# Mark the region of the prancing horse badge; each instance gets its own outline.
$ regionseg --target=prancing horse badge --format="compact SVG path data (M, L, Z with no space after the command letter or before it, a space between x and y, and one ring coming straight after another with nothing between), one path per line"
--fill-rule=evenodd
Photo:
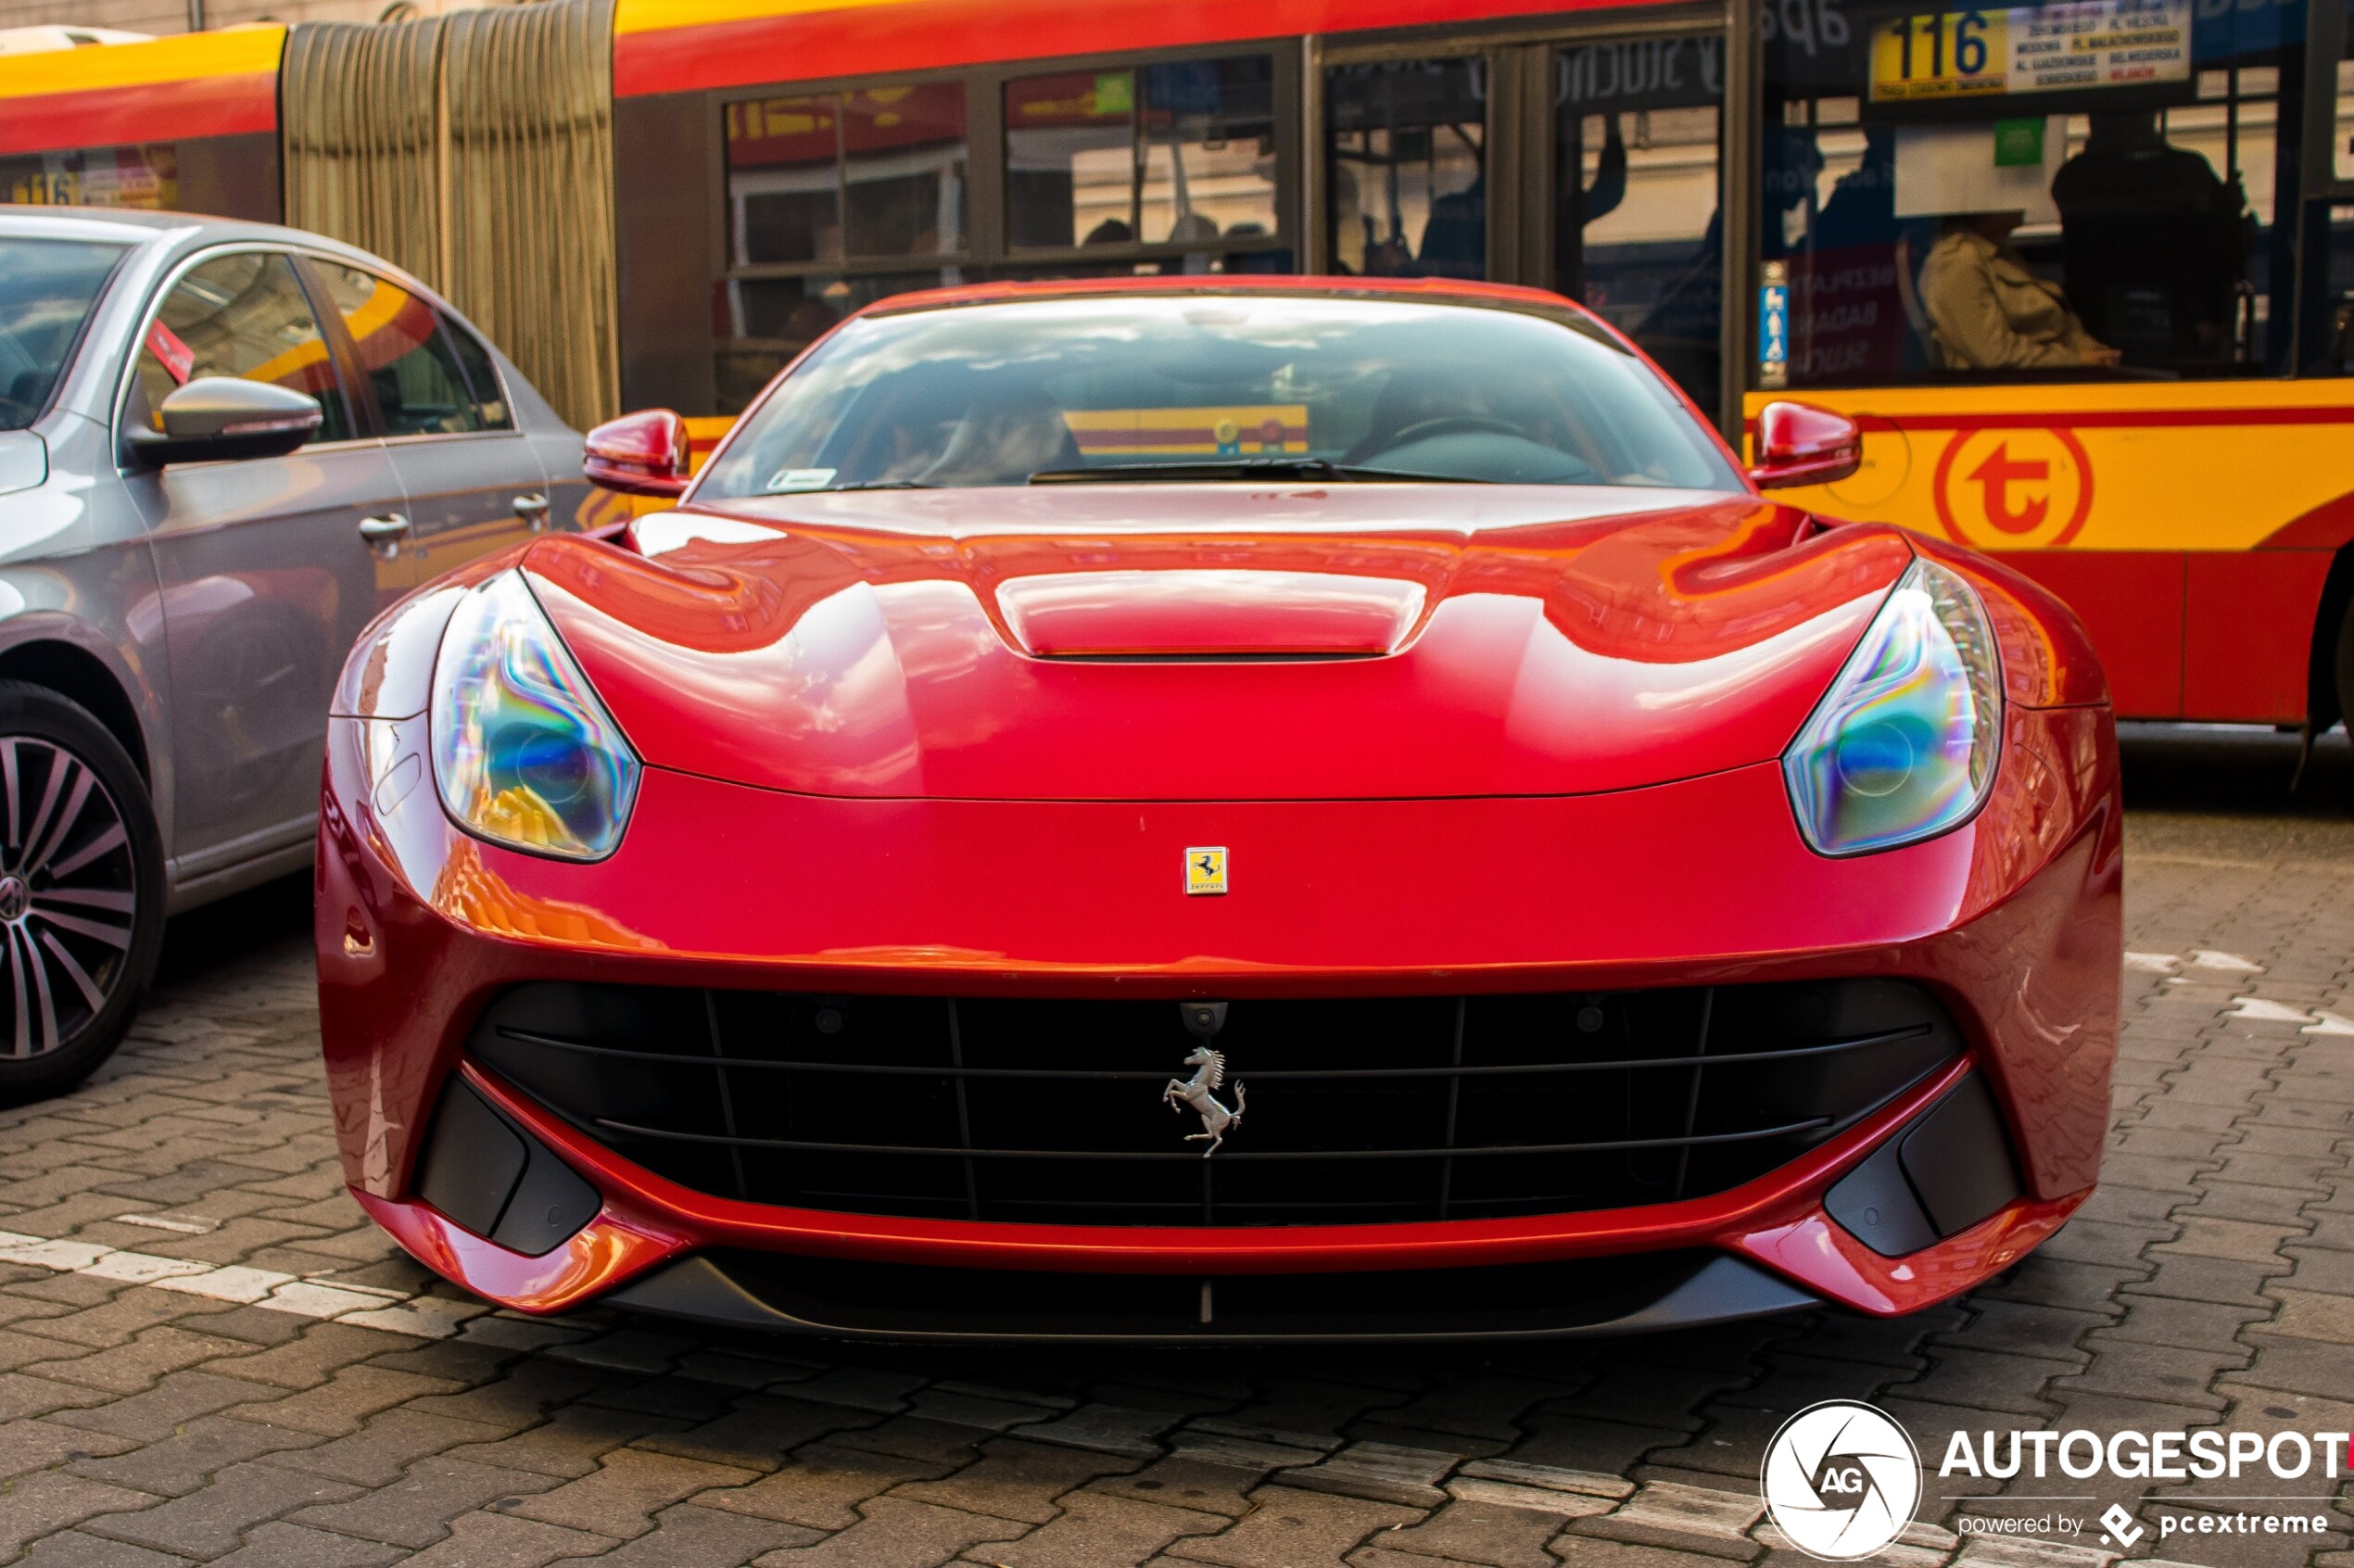
M1185 891L1188 895L1222 894L1227 893L1227 849L1221 847L1193 847L1185 849Z

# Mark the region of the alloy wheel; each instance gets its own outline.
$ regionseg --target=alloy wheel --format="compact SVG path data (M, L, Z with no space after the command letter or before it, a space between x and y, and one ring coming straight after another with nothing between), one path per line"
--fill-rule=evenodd
M0 1058L45 1056L74 1039L102 1010L127 970L136 921L138 891L135 864L120 806L95 771L72 752L45 738L0 735L0 937L5 937L7 981L0 990Z

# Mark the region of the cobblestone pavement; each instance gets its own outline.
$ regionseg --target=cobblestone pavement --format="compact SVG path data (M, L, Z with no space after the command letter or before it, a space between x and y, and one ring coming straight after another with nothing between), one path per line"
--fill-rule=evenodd
M1829 1314L1614 1343L1467 1350L983 1352L698 1336L609 1312L548 1323L487 1310L433 1281L363 1221L341 1186L317 1058L303 887L279 887L179 922L158 993L120 1057L74 1095L0 1115L0 1561L149 1568L192 1561L335 1568L399 1561L521 1568L584 1559L674 1568L915 1568L955 1561L1021 1568L1522 1565L1674 1568L1677 1562L1803 1562L1760 1517L1756 1478L1764 1444L1786 1414L1825 1397L1873 1399L1905 1423L1932 1464L1917 1524L1880 1559L1900 1568L2105 1568L2097 1524L2068 1541L1954 1535L1956 1519L2126 1508L2137 1554L2203 1563L2354 1566L2354 1507L2342 1482L2240 1486L2300 1498L2331 1526L2322 1536L2164 1533L2163 1522L2259 1506L2174 1483L1940 1480L1933 1469L1953 1431L2354 1427L2354 761L2337 740L2295 802L2284 799L2288 742L2162 733L2131 742L2128 1017L2105 1187L2057 1239L1992 1288L1903 1322Z

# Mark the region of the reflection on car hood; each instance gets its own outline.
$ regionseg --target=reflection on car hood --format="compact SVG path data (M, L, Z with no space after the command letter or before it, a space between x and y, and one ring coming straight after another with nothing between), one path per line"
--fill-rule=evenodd
M1893 529L1842 528L1792 547L1795 513L1748 497L1626 488L1297 486L1103 487L791 496L640 519L641 556L576 537L542 539L524 559L536 592L615 718L649 764L763 787L843 796L1171 800L1424 797L1588 792L1706 774L1778 756L1816 702L1912 553Z

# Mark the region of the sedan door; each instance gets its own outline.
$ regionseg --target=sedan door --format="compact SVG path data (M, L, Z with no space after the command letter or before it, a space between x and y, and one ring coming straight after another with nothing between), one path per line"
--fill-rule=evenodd
M130 470L125 482L149 527L170 672L173 766L169 841L178 883L307 841L314 827L327 704L343 658L378 604L377 563L361 529L399 507L399 481L380 442L363 434L289 253L249 248L208 256L177 276L164 292L140 341L119 434L161 427L155 409L176 386L206 374L246 377L302 390L320 401L323 421L313 441L285 457Z
M547 525L548 478L533 445L520 429L490 356L468 330L422 297L373 272L335 259L312 257L310 265L335 306L386 437L386 448L406 494L409 529L398 550L408 562L407 583L420 583Z

